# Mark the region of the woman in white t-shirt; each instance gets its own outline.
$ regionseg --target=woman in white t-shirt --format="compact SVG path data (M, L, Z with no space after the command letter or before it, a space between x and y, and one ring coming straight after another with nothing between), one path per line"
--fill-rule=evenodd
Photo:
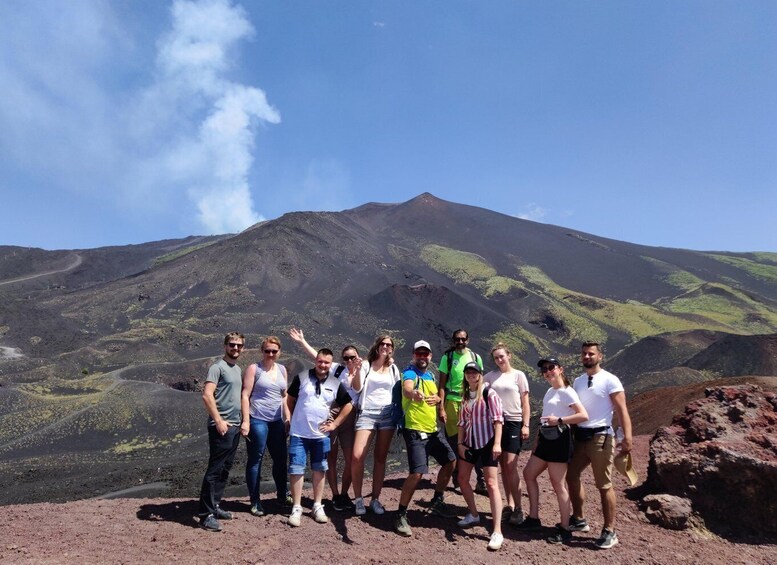
M484 376L484 381L502 400L504 423L501 439L502 453L500 459L503 485L507 500L507 505L504 509L502 519L517 527L524 519L521 503L522 498L520 476L518 469L518 458L523 444L529 437L529 428L530 410L528 381L525 374L511 366L511 353L505 344L499 343L491 349L491 355L498 369L490 372Z
M530 507L529 515L519 527L523 529L536 529L542 525L538 516L539 496L539 488L537 477L547 468L551 483L556 493L561 517L560 523L555 533L546 539L550 543L558 544L569 542L572 536L569 526L571 507L566 481L568 463L571 457L573 444L570 425L588 421L588 415L578 396L565 375L563 368L557 359L549 357L540 359L538 366L550 386L543 399L543 409L541 417L541 428L539 432L535 449L523 471L529 497ZM559 426L563 429L556 439L548 439L543 433L543 429L550 431Z
M377 436L375 444L372 488L370 508L375 514L382 514L386 511L379 500L384 480L387 456L395 428L392 416L392 393L394 384L400 380L400 372L393 362L394 342L390 336L382 335L377 338L368 353L367 360L363 363L360 371L354 375L351 384L353 390L359 394L359 411L356 422L352 464L352 478L355 497L354 503L356 515L364 515L366 511L362 494L362 488L366 455L373 437Z

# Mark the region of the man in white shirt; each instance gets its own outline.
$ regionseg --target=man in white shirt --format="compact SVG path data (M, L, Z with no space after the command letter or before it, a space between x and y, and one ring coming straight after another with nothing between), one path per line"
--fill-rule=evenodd
M580 479L582 471L590 464L593 472L596 486L600 493L604 522L600 537L594 542L598 549L609 549L619 542L615 532L616 498L611 481L615 449L622 453L629 453L632 445L632 430L623 386L616 376L601 368L603 353L600 345L595 342L584 342L581 348L581 360L586 372L576 379L573 386L589 416L589 420L577 426L575 432L574 453L568 468L567 479L573 512L570 522L570 530L586 532L591 530L583 514L585 492ZM612 422L614 411L623 430L624 438L616 445Z

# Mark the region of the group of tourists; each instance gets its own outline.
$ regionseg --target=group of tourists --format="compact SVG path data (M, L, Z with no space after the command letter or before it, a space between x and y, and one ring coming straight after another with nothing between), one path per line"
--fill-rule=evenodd
M579 477L590 464L601 500L604 525L595 546L605 550L619 543L615 528L615 496L611 480L615 453L626 455L631 449L632 431L621 380L600 367L604 352L598 343L584 342L580 352L585 372L571 384L557 358L545 356L536 363L549 387L544 397L536 443L522 473L529 500L528 515L523 514L518 455L530 438L529 385L525 373L512 367L510 349L500 342L489 352L497 369L484 375L482 357L470 350L467 330L453 332L451 347L440 356L438 379L430 369L433 353L428 341L415 341L412 360L402 371L395 365L393 337L379 335L363 360L356 346L343 347L339 362L334 362L334 353L328 348L314 349L298 329L290 329L289 336L312 358L314 367L290 378L278 360L282 342L272 335L261 343L262 360L249 366L242 374L237 362L245 345L244 335L235 332L225 335L223 357L210 368L202 396L208 413L210 457L202 485L199 511L200 527L214 532L223 529L219 521L232 519L232 513L219 507L241 437L245 437L248 455L245 473L252 515L264 515L260 494L260 474L264 452L270 452L277 501L292 505L287 524L295 527L301 525L303 478L309 457L313 491L312 519L323 524L329 521L323 503L324 482L328 482L335 511L351 510L358 516L387 512L380 500L392 436L399 429L407 447L408 475L402 488L394 526L398 535L413 536L406 511L432 457L440 465L428 512L447 518L457 517L443 498L452 478L468 508L457 524L464 529L482 524L474 494L488 495L491 514L491 534L487 549L497 550L503 545L503 522L523 530L540 530L538 477L546 468L558 501L560 520L546 541L557 544L570 542L574 531L591 531L584 514L585 493ZM365 503L363 485L366 456L374 442L370 504ZM615 414L623 432L616 439L612 421ZM498 478L500 468L506 502L504 506ZM344 464L341 476L337 475L339 453ZM473 469L477 474L475 489L470 482Z

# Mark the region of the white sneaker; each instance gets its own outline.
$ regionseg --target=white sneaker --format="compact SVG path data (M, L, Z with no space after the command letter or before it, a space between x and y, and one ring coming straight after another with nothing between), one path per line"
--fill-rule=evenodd
M384 514L385 510L383 506L378 499L372 499L370 504L370 508L373 513L377 515L381 515Z
M302 511L302 507L298 505L294 505L292 509L291 513L288 519L288 524L294 527L300 526L301 520Z
M495 532L491 535L490 540L487 546L489 550L494 551L499 550L503 543L503 535Z
M355 512L356 515L361 516L366 514L366 508L362 497L359 497L354 500Z
M471 527L480 523L480 516L474 516L468 512L463 519L458 521L458 525L463 528Z
M323 505L319 503L314 504L312 512L315 521L319 523L327 523L329 520L325 512Z

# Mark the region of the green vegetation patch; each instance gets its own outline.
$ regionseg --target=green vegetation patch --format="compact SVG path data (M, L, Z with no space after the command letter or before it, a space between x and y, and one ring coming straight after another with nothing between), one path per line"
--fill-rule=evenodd
M492 334L488 339L492 344L503 343L509 348L512 354L512 366L525 372L527 376L536 373L532 368L534 363L526 361L526 357L529 352L530 345L534 350L542 352L550 352L550 348L547 342L518 325L510 325Z
M153 265L156 266L160 265L178 258L198 250L211 245L217 241L212 241L210 242L206 242L182 248L164 255L157 257L154 261Z
M771 263L777 265L777 253L769 252L755 252L750 255L758 262L763 263Z
M473 284L476 280L484 281L497 275L496 270L482 257L476 254L457 250L437 245L425 245L421 251L421 259L435 270L449 277L458 283Z
M772 283L777 283L777 265L765 264L741 257L730 256L715 254L705 254L709 257L747 272L752 277ZM769 262L774 260L770 257ZM769 256L776 254L768 254Z

